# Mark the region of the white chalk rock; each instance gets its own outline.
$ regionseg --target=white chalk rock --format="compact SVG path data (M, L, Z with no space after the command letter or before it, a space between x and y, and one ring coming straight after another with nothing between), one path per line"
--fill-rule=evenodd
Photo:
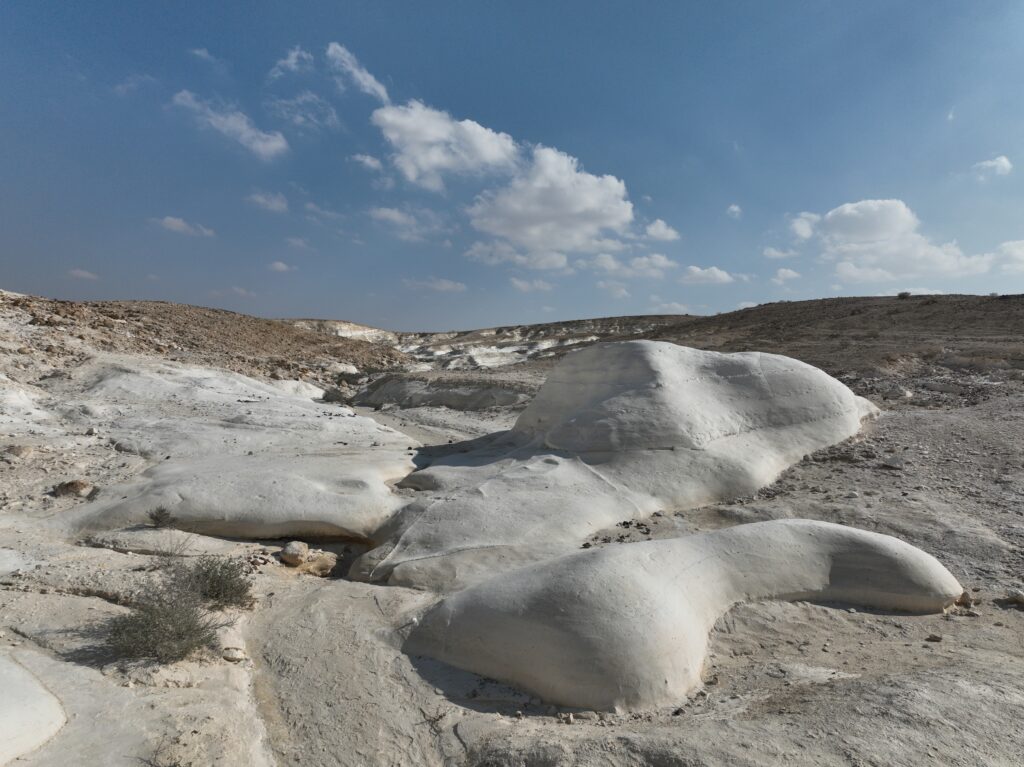
M504 569L550 558L572 549L595 532L626 518L641 519L662 508L686 509L747 495L774 481L781 472L807 454L851 437L877 408L822 371L787 357L757 353L717 354L661 342L631 341L596 345L566 357L556 368L510 432L477 442L475 449L446 458L407 478L402 484L429 492L433 499L403 508L384 544L357 561L351 574L364 579L438 590L461 587Z
M66 721L65 714L59 700L42 685L36 677L9 655L0 655L0 722L0 765L6 765L46 743L62 728Z
M501 575L445 599L427 612L406 642L406 652L431 656L455 666L516 685L552 703L603 710L627 710L678 703L700 686L710 631L719 617L737 603L761 599L816 600L919 613L940 612L963 593L959 582L932 556L896 538L828 523L804 520L784 520L751 524L683 538L620 545L577 553Z
M111 420L101 426L116 442L117 449L154 462L135 481L104 489L98 500L65 517L73 527L90 532L147 523L146 512L163 505L173 515L175 527L205 534L240 537L271 537L336 535L365 538L384 524L405 501L394 494L390 486L415 468L405 449L416 441L343 408L313 402L306 385L281 387L225 371L129 359L122 365L100 364L75 372L82 380L83 394L67 403L64 416L72 421L87 419L92 426L97 412L108 413Z

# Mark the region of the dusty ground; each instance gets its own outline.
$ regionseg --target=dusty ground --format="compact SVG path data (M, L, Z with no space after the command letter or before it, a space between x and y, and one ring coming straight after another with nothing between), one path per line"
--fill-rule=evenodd
M193 551L234 552L254 562L257 606L240 617L230 641L244 647L247 659L235 664L214 654L164 668L117 662L105 655L94 631L104 617L122 612L153 579L160 530L113 542L81 540L61 523L84 499L49 495L57 482L80 477L103 489L141 472L148 462L115 449L102 434L56 434L34 427L0 438L0 650L31 671L61 700L69 721L53 740L18 764L118 764L209 765L879 765L1016 765L1024 763L1024 611L1001 599L1024 579L1024 298L924 297L775 304L711 318L684 318L651 326L611 320L599 337L646 335L719 350L750 348L787 353L822 366L886 410L862 437L810 456L752 499L681 513L666 508L647 522L611 527L584 545L608 546L781 517L810 517L897 535L937 556L972 593L977 603L937 617L860 612L841 606L771 602L735 608L717 624L703 692L666 709L618 716L557 710L501 684L400 653L396 639L409 614L431 597L420 592L351 582L341 576L364 544L332 543L342 562L329 580L297 575L269 556L282 542L192 538ZM179 354L186 361L267 376L281 369L319 381L332 360L385 368L404 359L402 351L304 332L294 337L251 317L149 304L74 305L0 295L0 388L20 383L57 393L66 382L63 373L100 354ZM439 452L464 449L460 442L510 425L515 407L467 411L432 405L403 409L400 402L359 409ZM535 391L552 358L517 352L525 360L504 369L413 372L413 378L481 389L493 386ZM558 336L554 325L475 336L466 343L522 347L525 339ZM220 321L251 326L253 335L238 341L234 331ZM199 317L212 318L190 336L183 329ZM460 358L458 346L442 352L448 362Z

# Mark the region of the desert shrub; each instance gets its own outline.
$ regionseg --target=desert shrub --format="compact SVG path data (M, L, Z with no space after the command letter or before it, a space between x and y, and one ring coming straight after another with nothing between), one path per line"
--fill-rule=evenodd
M166 528L171 526L175 520L167 508L161 506L149 511L147 516L151 524L157 528Z
M908 299L912 296L911 292L907 291L902 291L897 294L897 298L900 299Z
M241 559L204 555L171 563L171 583L174 589L195 596L204 603L214 608L237 607L247 608L252 605L252 583L247 575L245 564Z
M106 628L106 644L120 658L140 659L147 658L166 663L183 659L200 649L216 647L218 630L228 623L210 614L197 596L183 593L172 587L165 586L157 589L133 607L130 613L115 617L108 622Z

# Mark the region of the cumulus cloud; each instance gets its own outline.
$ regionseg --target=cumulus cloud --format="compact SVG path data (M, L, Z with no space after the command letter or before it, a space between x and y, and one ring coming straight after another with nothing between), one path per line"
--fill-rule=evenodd
M269 80L275 80L289 73L297 73L312 70L314 65L314 57L298 45L288 51L286 55L282 59L278 60L268 74Z
M432 277L421 281L405 279L403 282L406 287L414 289L430 290L437 292L463 292L467 290L467 286L464 283L442 278L436 278Z
M806 240L812 237L817 223L821 217L817 214L809 212L801 212L792 218L790 222L790 228L795 237L800 240Z
M421 241L430 235L439 232L443 229L441 218L435 212L425 209L407 210L385 207L370 208L369 215L376 221L390 228L400 239L412 242Z
M1006 242L1000 245L994 255L995 258L1001 261L1001 270L1006 273L1015 274L1024 274L1024 240Z
M324 208L312 202L306 202L304 207L307 212L307 217L312 220L318 223L323 223L324 219L335 221L345 218L343 213Z
M612 298L619 299L629 298L630 294L627 288L623 283L616 281L598 281L597 287L608 292Z
M493 266L501 264L510 264L528 269L543 270L564 270L568 268L568 259L565 254L552 251L535 251L527 253L522 253L507 243L499 242L476 242L463 254L470 260Z
M712 266L705 268L691 265L686 267L685 272L680 281L689 284L727 284L735 281L735 277L726 271L716 266Z
M281 273L294 271L298 268L281 261L274 261L267 266L270 271Z
M213 67L217 72L222 73L227 71L227 62L215 56L206 48L195 48L188 50L188 54L201 61Z
M403 106L384 106L374 111L371 119L395 151L392 160L407 181L437 192L444 188L443 174L477 174L512 171L517 162L519 150L511 136L491 130L471 120L456 120L446 112L429 107L414 99Z
M185 235L194 236L212 237L216 234L214 230L210 229L199 224L190 224L180 217L168 216L161 218L152 220L166 230Z
M648 238L661 241L674 241L680 238L678 231L673 228L661 219L657 219L648 225L645 231Z
M661 302L659 296L651 296L651 300L655 302L649 309L653 312L664 314L690 314L688 306L679 302Z
M784 259L794 257L798 255L797 251L790 249L784 250L771 247L766 247L763 251L763 256L770 259Z
M522 292L549 291L553 289L553 285L541 279L527 280L511 277L510 281L514 288Z
M626 263L620 262L614 255L602 253L591 257L579 259L574 264L579 268L602 272L624 278L644 277L653 278L662 278L666 270L677 268L678 264L661 254L654 254L634 257Z
M964 276L987 272L996 258L993 254L965 255L956 243L935 244L919 231L920 222L915 214L901 199L865 200L841 205L828 212L817 224L824 259L836 262L836 274L845 281L864 282L888 281L929 275Z
M611 175L596 176L582 170L577 159L555 149L539 146L533 148L533 160L529 168L501 189L480 195L468 209L472 226L478 230L501 238L528 251L587 252L621 249L622 243L610 235L623 235L633 220L633 205L627 198L625 183Z
M147 85L157 83L156 78L146 74L132 74L119 83L113 86L114 93L122 97L129 95L134 92Z
M360 64L355 56L348 49L336 42L332 42L327 46L326 55L329 67L334 74L334 79L339 91L344 91L350 83L362 92L373 97L386 104L391 103L386 89L373 75Z
M1002 176L1009 175L1012 171L1014 166L1007 156L1001 155L991 159L975 163L972 167L976 175L979 180L985 180L994 176Z
M800 278L801 274L794 270L786 268L779 268L776 272L771 281L776 284L782 285L791 280Z
M383 163L377 158L367 154L356 154L351 156L351 159L366 168L375 172L379 172L383 170Z
M735 219L739 219L742 215L742 207L735 203L728 206L726 210L726 214L731 218Z
M306 90L291 98L272 98L266 102L265 106L270 113L299 129L314 130L334 130L340 127L341 123L336 111L328 102L311 91Z
M278 131L265 132L255 127L249 117L239 110L212 104L199 99L191 91L183 90L173 96L173 104L191 112L200 126L212 129L238 143L264 161L271 160L288 151L289 145L284 136Z
M245 197L246 201L255 206L274 213L283 213L287 212L289 207L287 198L282 193L271 193L256 191Z
M75 268L68 271L68 276L77 279L93 281L98 279L97 275L89 271L79 268Z

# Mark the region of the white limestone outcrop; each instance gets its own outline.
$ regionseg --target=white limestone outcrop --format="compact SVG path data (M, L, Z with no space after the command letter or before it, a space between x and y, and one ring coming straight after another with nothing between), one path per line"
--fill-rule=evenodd
M0 757L0 766L9 764L32 751L48 741L62 728L66 721L65 712L60 702L32 673L27 670L10 654L0 654Z
M131 362L119 365L99 364L78 372L80 391L64 405L64 418L92 426L110 437L118 451L145 459L151 465L133 481L103 490L97 501L68 516L76 527L90 531L117 528L146 521L147 512L159 506L169 509L176 527L206 534L239 537L332 536L367 537L385 523L405 502L391 491L391 484L415 469L408 450L416 441L345 408L312 401L322 391L296 381L282 387L225 371L168 364Z
M833 524L806 520L785 520L751 524L682 538L634 543L580 552L506 573L444 599L424 615L406 642L406 652L434 657L457 667L513 684L557 705L619 711L677 703L700 686L710 631L719 617L737 603L762 599L815 600L918 613L940 612L964 591L956 579L932 556L896 538Z
M720 354L650 340L597 344L567 357L559 364L511 431L479 440L467 452L455 453L408 477L402 485L422 490L425 498L403 509L379 538L385 542L356 563L352 574L363 579L437 590L460 588L497 572L566 553L595 532L625 519L641 519L660 509L686 509L747 495L774 481L781 472L807 454L853 436L877 408L822 371L794 359L762 353Z

